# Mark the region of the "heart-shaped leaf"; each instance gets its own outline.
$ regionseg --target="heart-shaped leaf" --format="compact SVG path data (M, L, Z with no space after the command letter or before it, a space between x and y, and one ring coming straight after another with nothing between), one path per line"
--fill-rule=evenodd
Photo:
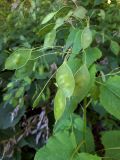
M102 105L106 111L114 116L119 119L120 119L120 76L113 76L115 77L110 77L105 83L104 82L102 86L101 84L100 91L100 101Z

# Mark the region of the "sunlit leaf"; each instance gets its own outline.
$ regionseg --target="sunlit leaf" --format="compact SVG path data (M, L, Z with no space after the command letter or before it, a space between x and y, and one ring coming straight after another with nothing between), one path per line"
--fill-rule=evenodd
M70 97L73 93L75 85L75 81L73 75L73 74L70 68L66 62L64 62L60 67L57 72L56 75L56 79L58 86L63 92L66 97Z
M6 60L5 65L5 69L11 70L18 69L24 66L28 61L30 59L31 53L32 50L30 49L20 48L16 50L11 54L10 55Z
M63 25L64 23L64 18L58 18L56 21L56 23L54 29L56 29Z
M43 20L41 24L44 24L48 22L53 18L56 13L57 12L51 12L53 13L49 13Z
M85 27L81 35L81 47L84 49L88 48L92 42L92 33L89 27Z
M66 96L65 98L64 94L61 89L59 89L56 94L54 101L54 115L56 120L59 120L63 113L65 109L66 105Z
M81 66L79 70L75 73L74 78L75 76L75 87L74 91L73 96L77 97L79 99L79 103L86 95L86 90L88 90L88 86L90 81L90 74L86 65L85 64Z
M71 10L71 7L67 6L65 6L61 8L56 12L55 18L61 17L65 17L67 13Z
M56 36L56 30L53 29L52 31L48 33L45 37L44 43L44 47L50 47L54 45L54 43Z

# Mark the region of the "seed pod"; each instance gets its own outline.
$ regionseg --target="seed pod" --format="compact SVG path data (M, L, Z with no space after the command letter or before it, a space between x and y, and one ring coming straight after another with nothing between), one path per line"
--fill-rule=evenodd
M66 103L66 99L64 95L64 94L61 89L59 89L56 94L54 101L54 114L56 121L59 120L63 113L65 109Z
M65 61L60 67L57 72L56 75L56 79L58 86L63 92L66 98L67 97L71 97L71 96L73 93L75 86L75 82L73 74L70 68Z
M84 65L86 64L82 65L78 71L76 72L75 77L75 89L73 95L73 96L77 97L78 101L80 102L86 95L88 90L88 86L90 81L90 74L86 65Z
M5 65L5 69L12 70L16 69L16 70L22 67L27 64L27 63L30 58L32 50L30 49L23 48L19 48L16 50L11 54L10 55L6 60Z
M83 49L85 49L89 47L92 42L92 33L89 28L90 27L85 27L82 33L81 38L81 45Z

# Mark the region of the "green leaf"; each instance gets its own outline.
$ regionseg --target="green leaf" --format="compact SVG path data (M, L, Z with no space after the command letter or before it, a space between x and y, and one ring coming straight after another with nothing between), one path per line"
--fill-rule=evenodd
M77 144L78 145L83 142L83 138L84 130L83 131L84 126L84 122L82 118L80 116L73 114L73 122L72 126L74 130L76 138ZM94 152L95 149L94 140L92 133L90 129L90 128L87 127L86 130L86 143L85 141L86 145L86 150L89 152ZM82 152L86 151L84 150L84 146L83 144L80 148L80 151Z
M75 78L75 87L74 91L73 96L78 97L76 98L80 101L79 102L86 96L86 90L88 90L88 86L90 81L90 74L86 65L85 64L81 66L79 70L78 70L74 76Z
M34 60L38 58L45 53L43 51L47 48L43 49L32 51L31 55L30 60Z
M77 146L83 143L83 136L84 130L83 132L84 124L83 118L80 117L80 116L73 113L67 117L65 113L65 116L63 117L62 115L62 118L58 121L57 122L55 125L54 130L55 134L57 132L69 131L72 130L73 133L74 131L74 135L76 142ZM90 151L90 153L95 151L94 139L91 131L90 128L87 127L86 132L86 148L89 153ZM83 152L84 152L84 145L81 145L80 147L80 151Z
M89 69L90 76L90 80L87 91L86 90L87 94L90 90L92 90L95 84L96 74L97 70L96 72L96 65L94 63Z
M95 83L96 67L97 66L93 65L89 68L89 74L87 75L90 75L90 80L88 85L83 88L85 88L82 94L82 90L81 89L79 93L79 89L78 89L76 85L77 90L76 88L74 91L75 93L76 91L76 96L74 92L70 100L68 101L67 102L66 107L67 105L66 110L66 115L69 115L74 112L77 107L79 102L83 100L85 96L87 96L90 91L91 94L92 87L93 89ZM79 87L79 85L77 86Z
M22 79L27 76L28 76L32 73L34 64L34 62L29 60L26 65L19 69L15 71L15 75L17 78Z
M84 49L88 48L92 42L92 33L89 27L85 27L82 33L81 38L81 47Z
M44 24L48 22L53 18L56 13L57 12L51 12L53 13L49 13L43 20L41 24Z
M56 23L54 29L57 29L64 24L64 18L58 18L56 21Z
M11 70L18 69L22 67L27 63L30 58L32 50L30 49L20 48L16 50L6 59L5 65L5 69Z
M64 18L65 21L69 20L73 13L73 11L71 9Z
M106 14L105 16L105 11L102 9L100 9L100 13L98 14L104 21Z
M75 74L80 67L82 63L81 59L74 57L71 55L67 62L68 62L68 64L71 69L73 74Z
M73 14L73 16L77 18L84 19L86 15L87 11L84 7L80 6L77 8L76 8Z
M71 96L73 93L75 86L75 82L73 74L70 68L66 62L64 62L59 68L56 74L56 79L58 86L63 92L66 98L67 97L71 97Z
M65 52L69 47L73 47L71 46L73 45L76 34L78 31L78 29L72 27L71 29L70 27L70 32L67 38L64 50Z
M115 41L111 41L110 47L112 52L113 52L117 57L120 51L120 47L119 44Z
M120 4L120 0L116 0L117 4Z
M54 43L56 36L56 30L53 29L52 31L48 33L45 37L44 43L44 47L50 47L54 45Z
M102 139L101 137L102 141L103 146L104 144L105 150L105 157L109 157L111 160L114 159L120 159L120 131L114 130L112 131L110 131L102 132ZM107 158L105 159L107 160Z
M55 24L56 23L51 23L49 24L48 24L44 26L38 31L37 35L42 36L44 36L48 33L54 28Z
M48 80L45 84L44 86L37 97L34 101L33 104L33 108L35 108L39 103L42 96L43 92L50 81L54 75L54 73Z
M76 160L103 160L101 158L96 155L92 155L87 153L82 153L78 154L77 158L73 159Z
M16 112L17 116L15 116L15 107L11 106L13 105L7 104L3 103L5 104L1 104L0 107L0 129L6 129L10 127L14 127L20 120L21 118L25 113L25 107L23 107L19 108L17 114ZM12 114L12 113L14 112L14 118Z
M18 98L24 94L24 87L20 87L17 91L15 95L16 98Z
M65 109L66 105L66 96L65 98L64 94L61 89L59 89L56 94L54 101L54 114L56 121L59 120L63 113Z
M94 84L90 92L90 94L94 101L100 100L99 99L99 94L100 94L99 90L99 86L95 84ZM99 109L99 108L99 107L96 108L95 106L95 109ZM105 109L101 109L100 107L101 111ZM93 107L94 107L94 106L93 105Z
M45 146L37 152L35 156L35 160L44 160L42 159L47 160L70 160L72 153L75 147L76 147L72 141L71 137L69 133L65 131L61 131L63 132L59 132L52 136L48 141L47 145Z
M106 111L114 116L119 119L120 119L120 76L119 76L115 75L117 76L111 77L102 85L101 84L100 91L100 102Z
M81 44L81 40L82 30L80 30L76 33L75 37L72 50L72 54L76 54L75 55L79 53L79 52L82 48Z
M86 155L81 155L83 153L80 153L80 155L78 153L77 146L83 143L82 137L83 139L83 126L84 124L82 118L81 119L78 115L72 114L70 118L69 116L69 119L62 119L62 123L58 121L57 124L57 132L55 132L53 136L49 139L47 145L40 149L35 156L35 160L44 160L42 159L49 160L54 160L52 159L59 160L70 160L74 159L75 160L79 158L79 156L83 156L82 157L82 158L86 158ZM93 149L94 143L93 136L88 136L90 132L91 131L87 129L87 143L86 141L88 151L90 152L94 151ZM92 155L87 155L89 159L90 158L97 158ZM76 139L76 135L77 137L81 137L81 139ZM81 152L81 150L82 144L79 148ZM72 128L72 132L70 131ZM88 143L89 140L89 145ZM74 131L75 129L75 133ZM77 131L77 135L76 133ZM96 160L98 159L94 159Z
M67 6L62 7L60 10L59 9L56 13L55 18L64 17L68 14L67 13L71 10L71 7Z
M82 55L84 56L82 58L84 63L86 58L86 64L88 68L97 60L101 58L102 54L102 52L96 47L94 48L90 48L86 49L85 53L86 52L87 53Z

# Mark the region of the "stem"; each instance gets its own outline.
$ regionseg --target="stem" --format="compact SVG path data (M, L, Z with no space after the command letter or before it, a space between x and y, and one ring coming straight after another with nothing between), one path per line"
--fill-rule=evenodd
M72 155L70 159L71 160L73 160L74 157L78 152L80 148L85 142L83 141L79 144L78 145Z
M86 107L87 103L87 98L84 99L84 104L83 117L84 122L83 131L83 141L85 142L84 145L84 150L86 153L87 148L86 150L86 133L87 123L87 119L86 115L87 109Z
M50 81L54 76L56 73L58 69L57 68L56 72L54 72L50 78L48 80L41 91L38 96L35 100L33 104L33 108L34 108L38 105L41 95L46 87Z
M35 60L42 57L50 55L58 54L58 52L53 53L55 52L51 53L45 54L39 56L35 58L29 59L31 60Z
M78 7L78 6L76 2L77 1L72 0L72 1L75 5L77 9Z

